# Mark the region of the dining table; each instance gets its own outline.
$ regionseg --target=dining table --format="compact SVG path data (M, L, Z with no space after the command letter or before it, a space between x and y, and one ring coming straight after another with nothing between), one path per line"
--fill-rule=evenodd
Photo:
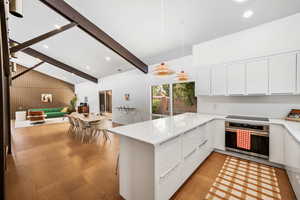
M75 112L71 114L71 116L76 117L80 119L86 123L91 123L103 120L105 119L105 116L102 116L98 114L94 114L90 113L89 114L85 116L84 114Z

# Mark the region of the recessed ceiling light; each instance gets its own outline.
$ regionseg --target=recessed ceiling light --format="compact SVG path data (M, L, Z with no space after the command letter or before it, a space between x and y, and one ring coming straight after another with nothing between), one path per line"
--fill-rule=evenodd
M106 62L107 61L110 61L111 59L111 58L107 56L108 57L105 57Z
M44 44L43 46L46 50L47 48L48 50L49 46Z
M238 3L243 3L249 0L232 0Z
M60 26L56 24L56 25L53 26L57 29L60 29L61 27Z
M248 10L244 12L243 17L245 18L249 18L253 16L254 12L252 10Z

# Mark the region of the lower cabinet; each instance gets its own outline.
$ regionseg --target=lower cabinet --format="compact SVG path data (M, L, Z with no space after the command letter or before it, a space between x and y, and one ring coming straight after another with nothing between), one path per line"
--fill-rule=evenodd
M272 124L270 127L270 151L269 160L272 162L284 165L286 170L289 177L290 182L296 195L299 200L300 198L300 144L296 140L288 131L284 126L280 125L276 125Z
M156 169L159 169L158 182L158 196L157 194L159 200L166 200L171 198L171 197L180 187L193 173L199 166L210 154L213 150L214 147L215 131L218 131L218 136L225 136L224 135L224 120L214 120L212 121L194 128L184 133L178 137L169 140L159 145L159 148L157 152L158 159L158 163L156 165ZM217 142L219 148L222 148L222 145ZM220 135L222 130L223 131L222 135Z
M285 135L287 134L284 127L281 125L270 125L269 146L269 160L272 162L281 164L285 164L285 157L284 153L285 151L284 147Z
M177 164L164 174L160 176L159 181L159 200L165 200L170 199L170 198L177 190L180 186L181 180L181 168L180 164Z
M285 164L288 176L289 176L290 182L298 199L300 199L300 145L287 131L286 129L285 131Z
M223 120L215 120L210 123L212 123L211 126L210 130L214 136L213 141L213 147L220 150L225 150L225 121Z

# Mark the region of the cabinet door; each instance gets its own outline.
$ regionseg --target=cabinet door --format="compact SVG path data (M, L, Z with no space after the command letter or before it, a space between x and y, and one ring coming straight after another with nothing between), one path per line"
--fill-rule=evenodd
M285 164L284 161L284 142L283 142L285 138L285 128L280 125L270 125L270 129L269 148L269 159L272 163L273 162L281 164Z
M260 94L267 94L268 92L268 61L266 60L259 60L261 61L256 61L250 62L246 64L246 93L251 95L252 93L253 95Z
M212 95L226 95L227 93L227 81L226 66L220 65L222 66L215 66L211 68L211 85Z
M297 78L296 76L297 84L297 93L300 94L300 53L298 53L297 56Z
M224 120L214 120L212 126L212 130L214 134L214 148L221 150L225 150L225 124Z
M227 71L228 87L228 94L231 95L244 95L245 93L245 64L232 64L227 67Z
M181 140L179 136L178 137L171 139L159 145L159 150L158 148L159 154L159 175L161 176L166 173L172 169L180 163L181 159L181 151L182 153L181 146Z
M270 73L269 77L270 93L273 94L291 94L296 92L296 54L283 54L285 55L271 56L269 62L269 69Z
M210 95L210 90L211 92L210 85L210 67L202 67L198 72L198 74L196 84L196 94L201 96L202 95Z
M288 168L295 169L299 169L300 167L300 145L292 135L286 130L285 139L285 152L284 150L285 156L285 163Z

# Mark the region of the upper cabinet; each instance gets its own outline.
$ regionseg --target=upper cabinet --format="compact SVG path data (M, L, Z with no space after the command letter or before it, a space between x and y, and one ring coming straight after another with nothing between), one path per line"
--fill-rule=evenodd
M293 54L285 54L281 55L273 56L269 58L269 68L270 72L269 75L270 94L292 94L296 92L296 68L297 62L296 55L295 53Z
M297 92L295 93L300 94L300 53L298 53L297 56Z
M264 95L268 94L268 60L264 59L266 60L263 60L253 61L246 64L246 93L249 95Z
M211 81L210 72L210 67L202 67L198 72L198 74L196 82L196 94L201 96L202 95L210 95L210 79Z
M266 56L261 58L249 59L242 61L225 64L216 65L211 67L201 68L199 71L198 78L196 83L197 87L196 92L198 96L203 95L211 95L215 96L222 95L224 96L229 95L235 96L250 95L248 96L255 95L300 95L300 52L295 52L291 53L287 53L271 56Z
M228 65L227 70L228 88L228 94L231 95L244 95L245 93L245 64L241 63L237 64L234 64Z
M226 95L227 93L227 82L226 71L226 67L223 65L219 65L221 66L215 66L211 68L211 89L212 95Z

